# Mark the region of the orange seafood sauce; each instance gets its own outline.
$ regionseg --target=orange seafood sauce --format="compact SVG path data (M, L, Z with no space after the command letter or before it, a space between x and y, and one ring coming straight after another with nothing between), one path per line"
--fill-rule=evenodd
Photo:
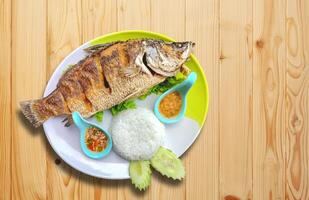
M92 128L88 128L86 134L86 139L85 137L87 147L92 151L99 152L104 150L107 146L108 139L106 135L100 130L94 127L90 127Z
M181 109L182 102L182 98L179 92L175 91L165 96L161 101L159 105L159 110L162 115L168 118L172 118L178 115Z

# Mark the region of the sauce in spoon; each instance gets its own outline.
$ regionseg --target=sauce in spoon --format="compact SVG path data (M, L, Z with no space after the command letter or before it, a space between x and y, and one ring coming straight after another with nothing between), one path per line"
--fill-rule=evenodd
M107 137L102 131L95 127L91 127L86 129L86 133L85 138L87 147L92 151L96 152L100 152L104 150L107 146L108 142L108 138Z
M177 85L165 92L160 96L159 96L155 102L154 108L154 112L156 116L162 123L169 124L175 123L179 121L184 117L187 106L187 96L188 92L191 88L195 82L197 78L197 74L195 72L191 72L187 78L187 79L178 85Z
M79 112L73 112L72 115L73 120L75 124L78 128L80 132L80 143L82 151L89 157L91 158L98 159L108 155L110 152L112 148L112 138L108 131L97 125L89 122L82 117Z
M181 109L182 105L182 99L181 94L177 91L175 91L167 95L160 101L159 108L160 113L164 116L168 118L172 118L177 116L179 113Z

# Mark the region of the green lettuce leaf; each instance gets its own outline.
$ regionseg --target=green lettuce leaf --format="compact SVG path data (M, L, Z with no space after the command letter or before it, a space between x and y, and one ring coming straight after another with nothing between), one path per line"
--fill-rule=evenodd
M120 112L124 110L131 109L135 109L136 107L136 103L132 100L129 100L125 101L119 104L114 106L110 109L113 116L117 115Z
M104 111L100 111L95 114L94 115L95 119L99 122L102 122L103 120Z
M175 76L171 77L169 77L163 82L159 84L154 86L147 91L146 93L139 97L138 98L138 99L143 100L147 98L147 96L148 96L153 93L158 95L163 93L176 85L180 83L186 79L186 74L185 76L182 72L178 72Z
M138 97L138 99L143 100L147 98L147 95L148 97L151 93L151 90L148 90L146 93Z

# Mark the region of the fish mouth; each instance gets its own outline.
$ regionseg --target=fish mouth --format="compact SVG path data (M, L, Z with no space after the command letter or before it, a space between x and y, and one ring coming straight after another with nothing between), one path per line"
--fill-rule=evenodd
M182 48L187 48L191 49L195 47L196 43L195 45L195 42L190 41L187 41L183 42L175 42L171 43L174 44L177 48L181 49Z

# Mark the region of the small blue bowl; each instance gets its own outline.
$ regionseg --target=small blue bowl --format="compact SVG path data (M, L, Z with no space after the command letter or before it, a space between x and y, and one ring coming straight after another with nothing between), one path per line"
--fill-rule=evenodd
M91 123L87 121L81 116L79 112L73 112L72 115L73 120L75 124L78 128L80 132L80 144L83 152L89 157L94 159L98 159L107 156L110 152L112 148L112 138L110 134L106 130L99 126L95 124ZM100 152L96 152L89 150L86 144L85 138L86 134L86 129L93 127L100 129L106 135L108 139L108 143L106 148L102 151Z
M157 99L154 106L154 112L156 116L162 123L169 124L175 123L179 121L184 117L187 106L187 94L195 82L197 78L197 74L195 72L191 72L187 78L187 79L183 81L183 82L168 90L160 96ZM182 105L181 109L179 113L176 117L171 118L167 118L162 115L161 114L159 110L159 105L162 99L167 95L177 90L180 94L182 98Z

